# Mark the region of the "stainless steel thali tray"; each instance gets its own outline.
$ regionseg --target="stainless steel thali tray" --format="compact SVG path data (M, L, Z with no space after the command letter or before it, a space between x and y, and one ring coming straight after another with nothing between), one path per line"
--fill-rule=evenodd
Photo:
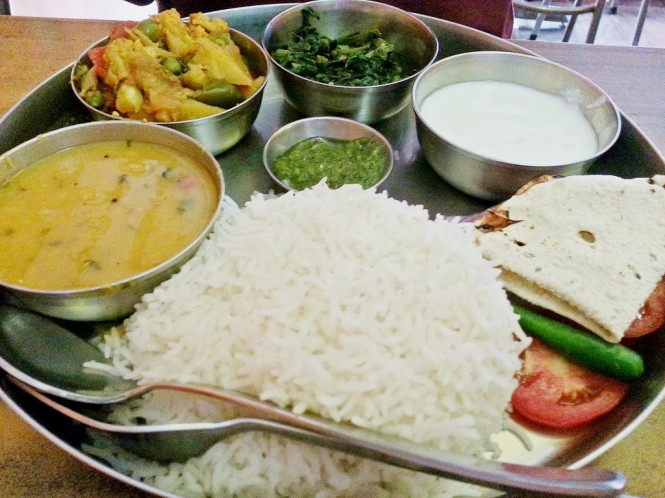
M643 421L665 396L665 335L656 334L641 341L640 347L647 366L647 375L632 386L629 398L613 413L591 428L567 433L537 433L526 429L535 446L527 451L516 437L508 433L499 435L498 441L504 452L502 460L536 465L540 464L576 468L587 464L625 437ZM433 214L466 215L486 209L487 204L463 194L445 183L424 160L417 141L413 111L408 107L396 116L375 126L393 145L395 156L395 168L382 187L393 197L414 204L421 204ZM225 177L227 194L242 205L254 191L279 190L262 166L262 149L269 136L283 125L300 117L282 98L274 81L270 80L255 124L250 133L235 147L217 157ZM46 131L90 119L70 91L68 66L42 83L9 111L0 122L0 153ZM58 446L97 470L142 490L164 497L174 496L121 474L108 465L89 456L80 449L86 435L81 429L20 391L0 371L0 397L22 418ZM649 176L665 172L665 160L631 120L622 115L622 132L617 144L592 167L590 174L611 174L628 178ZM497 50L524 53L531 53L512 43L475 30L437 19L421 16L439 37L440 49L439 58L470 51ZM265 27L272 17L292 4L279 4L233 9L210 14L226 19L230 26L260 41Z

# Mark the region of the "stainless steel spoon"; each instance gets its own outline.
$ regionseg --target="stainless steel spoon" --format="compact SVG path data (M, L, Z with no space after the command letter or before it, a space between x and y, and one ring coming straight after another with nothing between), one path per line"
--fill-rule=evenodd
M338 450L397 466L480 485L503 491L526 490L530 495L603 497L618 496L625 488L626 480L619 471L584 469L575 470L518 465L451 454L429 447L348 425L338 424L313 416L298 415L241 393L202 386L163 383L129 388L127 382L84 370L83 363L90 360L105 361L101 352L75 334L42 316L10 306L0 305L0 366L9 374L16 385L56 410L89 428L111 436L117 444L141 456L158 460L183 460L200 454L217 442L229 436L248 431L265 431L280 434L313 444ZM248 410L255 416L214 423L126 426L110 424L81 413L87 409L80 405L76 410L47 397L45 393L86 405L88 412L92 404L110 404L140 396L156 388L190 392L218 398ZM124 389L110 394L99 389L113 390L120 386Z

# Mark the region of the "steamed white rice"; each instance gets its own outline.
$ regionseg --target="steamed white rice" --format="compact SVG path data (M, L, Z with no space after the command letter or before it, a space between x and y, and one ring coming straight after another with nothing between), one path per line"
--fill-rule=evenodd
M528 344L498 278L499 270L475 248L470 226L438 217L432 221L424 208L396 201L385 194L350 185L333 191L322 183L312 189L276 197L257 194L242 208L227 206L209 239L181 271L145 297L122 330L112 330L101 346L122 376L143 382L162 381L195 382L244 391L301 413L308 411L452 451L480 455L489 449L490 434L500 431L520 366L519 354ZM451 484L444 480L259 433L246 433L219 443L202 456L183 464L164 466L123 457L117 465L132 461L125 472L178 495L231 497L452 496ZM116 419L126 422L140 416L151 422L206 420L217 421L230 416L228 408L211 400L156 393L137 405L116 413Z

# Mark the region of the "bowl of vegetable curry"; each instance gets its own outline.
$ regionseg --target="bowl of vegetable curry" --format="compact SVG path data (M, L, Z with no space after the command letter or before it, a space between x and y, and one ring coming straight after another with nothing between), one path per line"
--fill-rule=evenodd
M79 100L96 120L127 119L158 123L185 133L201 143L215 156L232 147L249 132L258 114L268 73L268 59L261 46L250 37L229 27L223 19L209 17L203 14L193 14L186 23L174 8L160 13L140 22L127 22L115 26L108 37L86 49L71 71L71 87Z

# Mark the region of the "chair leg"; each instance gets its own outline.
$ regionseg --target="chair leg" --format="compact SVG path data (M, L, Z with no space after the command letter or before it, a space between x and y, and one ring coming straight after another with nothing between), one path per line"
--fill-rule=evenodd
M632 43L633 46L638 46L639 42L647 14L648 9L649 5L649 0L642 0L640 6L637 20L634 32Z
M604 9L606 0L597 0L595 9L593 13L593 17L591 22L587 36L586 43L592 44L594 43L597 32Z
M540 31L541 26L545 16L545 14L538 14L536 18L534 23L534 27L533 27L529 37L529 40L536 40Z
M540 31L541 26L547 14L542 13L537 15L533 28L529 37L530 40L536 40ZM543 0L542 3L543 6L549 6L553 0Z
M562 41L567 42L569 41L576 23L578 15L571 15ZM575 0L573 6L578 7L582 2L582 0Z

